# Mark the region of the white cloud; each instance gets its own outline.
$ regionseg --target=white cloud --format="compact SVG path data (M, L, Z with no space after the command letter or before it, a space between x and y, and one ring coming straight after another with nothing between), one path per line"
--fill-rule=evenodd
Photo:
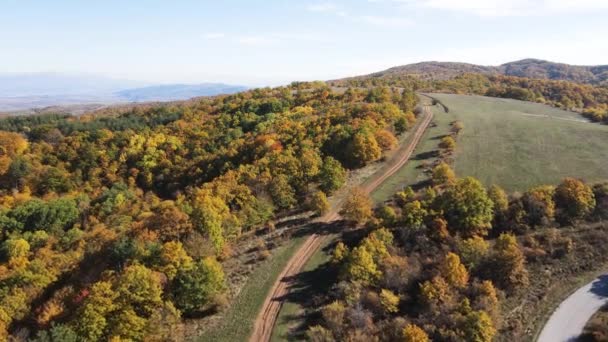
M608 9L608 1L604 0L456 0L367 0L374 3L385 2L389 2L402 4L408 7L412 7L427 8L441 10L462 12L482 16L526 16L552 14L562 12L585 12L604 9Z

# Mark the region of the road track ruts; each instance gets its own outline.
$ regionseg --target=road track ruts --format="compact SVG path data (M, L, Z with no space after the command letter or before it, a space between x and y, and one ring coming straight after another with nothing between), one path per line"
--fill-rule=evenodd
M280 274L266 298L254 324L254 330L249 340L251 342L266 342L270 341L273 329L284 301L284 297L288 294L289 290L290 280L299 273L306 263L323 242L325 236L313 233L306 240L296 253L292 256L283 270ZM413 138L407 146L405 150L401 152L396 161L393 161L391 166L385 170L381 169L378 176L368 183L363 185L363 189L365 193L369 194L387 179L404 166L411 156L433 118L433 114L429 106L425 105L423 111L425 116L422 122L416 129ZM341 203L338 203L331 211L319 219L320 222L329 223L338 220Z

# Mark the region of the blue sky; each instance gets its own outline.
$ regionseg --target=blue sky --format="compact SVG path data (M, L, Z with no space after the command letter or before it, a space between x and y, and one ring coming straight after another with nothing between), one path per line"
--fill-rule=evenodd
M0 72L39 72L90 73L118 78L159 82L189 82L220 81L250 85L274 85L296 80L328 79L373 72L393 66L428 60L457 61L494 65L522 58L531 57L576 64L608 64L608 0L350 0L317 1L313 0L225 0L221 1L191 0L85 0L0 0Z

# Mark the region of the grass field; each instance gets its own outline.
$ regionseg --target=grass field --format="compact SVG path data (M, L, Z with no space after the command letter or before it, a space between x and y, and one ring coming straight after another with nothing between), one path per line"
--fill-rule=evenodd
M458 176L475 176L487 185L498 184L510 191L521 191L540 184L554 184L569 176L580 178L590 182L608 179L608 126L584 122L580 115L539 104L506 99L473 96L442 94L432 94L450 108L447 114L438 106L434 107L436 127L430 128L417 149L412 161L385 182L374 196L375 200L400 190L403 186L419 184L429 178L421 172L420 165L433 162L433 153L437 149L438 139L449 132L449 123L455 120L463 121L464 128L457 140L457 147L454 157L454 167Z
M240 294L223 316L221 324L214 328L201 334L197 340L202 341L247 341L253 329L253 323L257 315L258 310L262 305L270 288L278 276L293 254L302 243L306 237L302 236L293 239L281 247L253 273Z
M283 305L279 314L275 327L274 327L271 340L275 342L290 340L294 340L291 330L303 322L303 309L298 300L287 300ZM308 274L309 277L319 278L322 272L320 267L329 261L331 248L327 248L335 243L339 235L334 235L327 238L315 254L308 261L302 271L303 274ZM319 289L308 290L300 288L299 292L304 294L318 292ZM327 283L320 284L313 282L309 286L327 286ZM332 278L328 276L326 280L331 282ZM305 298L300 298L300 300L305 300ZM321 279L315 279L318 281Z

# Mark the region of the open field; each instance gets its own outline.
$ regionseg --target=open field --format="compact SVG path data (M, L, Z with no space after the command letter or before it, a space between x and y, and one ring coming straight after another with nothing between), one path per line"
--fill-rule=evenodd
M251 333L253 327L253 323L258 311L265 299L268 290L275 281L276 278L293 254L300 246L305 239L305 235L292 239L282 246L252 274L247 283L241 292L221 319L223 323L208 331L203 332L198 339L200 341L246 341Z
M464 127L457 140L457 147L454 157L454 167L458 176L473 176L483 181L485 185L498 184L510 191L517 191L541 184L555 184L570 175L591 182L608 178L608 126L588 123L578 114L561 110L544 105L514 100L474 96L443 94L432 94L450 108L446 114L440 106L434 106L436 127L432 127L428 130L415 153L412 161L385 182L374 196L375 201L408 185L422 185L428 177L422 173L421 165L433 163L440 138L449 132L449 123L455 120L463 121Z

